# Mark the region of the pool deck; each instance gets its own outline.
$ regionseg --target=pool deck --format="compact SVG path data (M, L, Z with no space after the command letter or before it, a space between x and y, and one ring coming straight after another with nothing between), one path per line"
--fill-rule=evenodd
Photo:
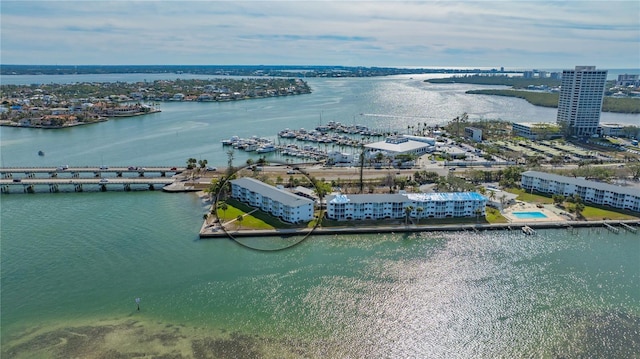
M517 224L522 223L522 224L548 222L564 222L575 218L567 212L559 210L550 204L540 205L541 207L537 205L523 202L519 202L505 209L502 214L511 223ZM539 218L519 218L513 214L515 212L539 212L545 215L547 217Z

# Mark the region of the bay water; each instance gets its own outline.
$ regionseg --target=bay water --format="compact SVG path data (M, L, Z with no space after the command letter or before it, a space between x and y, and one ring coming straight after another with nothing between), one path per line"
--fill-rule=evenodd
M252 251L231 240L198 240L198 232L207 206L196 195L138 191L1 195L0 200L1 357L29 358L116 357L123 353L161 357L421 357L442 358L583 357L634 358L640 351L640 236L626 231L616 235L604 229L542 230L534 237L515 232L388 234L384 235L312 236L288 250L273 252ZM311 95L225 103L162 103L162 113L61 130L0 128L2 166L105 165L183 165L188 157L204 158L214 165L226 165L227 156L218 141L233 136L273 136L282 128L312 128L330 120L400 130L417 121L436 124L467 111L472 116L520 121L555 120L555 110L531 106L522 100L463 94L469 85L430 85L413 75L371 79L308 79L314 91ZM614 122L632 123L638 116L611 114ZM249 155L237 151L234 162L242 163ZM138 312L134 298L142 298Z

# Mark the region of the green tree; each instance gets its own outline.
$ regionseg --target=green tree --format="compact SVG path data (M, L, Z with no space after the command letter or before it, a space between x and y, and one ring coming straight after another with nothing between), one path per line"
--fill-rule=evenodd
M419 224L419 221L421 217L423 212L424 212L424 208L420 206L419 205L416 209L417 215L417 224Z
M228 208L228 204L227 206L226 202L219 202L217 206L219 209L223 211L223 217L221 222L223 222L226 215L226 211Z
M414 206L409 205L404 208L405 216L405 225L408 225L409 218L414 208L412 207Z
M187 169L192 169L196 167L197 160L194 158L188 158L187 163Z
M243 219L243 215L238 215L236 218L236 220L238 224L238 231L241 227L241 226Z
M377 163L382 163L384 159L385 156L384 155L382 152L378 152L375 157L376 164Z
M561 204L563 203L565 199L563 195L559 194L553 194L552 197L554 204Z
M227 163L227 177L231 177L235 171L235 170L233 167L234 154L234 150L232 149L231 149L227 151L227 158L228 156Z
M314 187L314 193L322 200L327 194L331 192L331 187L330 183L314 179L313 183Z
M576 217L580 218L583 217L582 212L584 211L585 207L584 203L580 202L576 202L574 206Z

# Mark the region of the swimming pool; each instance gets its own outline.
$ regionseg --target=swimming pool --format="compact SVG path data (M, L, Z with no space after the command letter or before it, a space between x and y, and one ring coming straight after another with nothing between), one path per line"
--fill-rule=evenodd
M547 218L547 216L543 213L538 211L535 211L531 212L512 212L511 214L515 217L519 219L536 219Z

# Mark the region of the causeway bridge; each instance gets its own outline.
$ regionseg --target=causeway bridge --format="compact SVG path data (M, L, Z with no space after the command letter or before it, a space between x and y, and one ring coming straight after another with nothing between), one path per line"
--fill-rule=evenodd
M140 177L151 176L158 176L162 177L171 176L182 172L187 169L184 167L152 167L134 166L122 167L90 166L78 167L60 166L58 167L0 167L0 177L5 179L20 176L28 178L34 178L43 176L51 178L64 177L79 178L88 175L95 177L99 177L110 174L116 177L131 176L131 175Z
M88 166L84 167L73 167L63 166L61 167L22 167L0 168L0 192L6 194L20 192L28 193L45 192L71 192L121 190L127 191L136 190L155 190L178 181L174 176L184 171L184 167L95 167Z

